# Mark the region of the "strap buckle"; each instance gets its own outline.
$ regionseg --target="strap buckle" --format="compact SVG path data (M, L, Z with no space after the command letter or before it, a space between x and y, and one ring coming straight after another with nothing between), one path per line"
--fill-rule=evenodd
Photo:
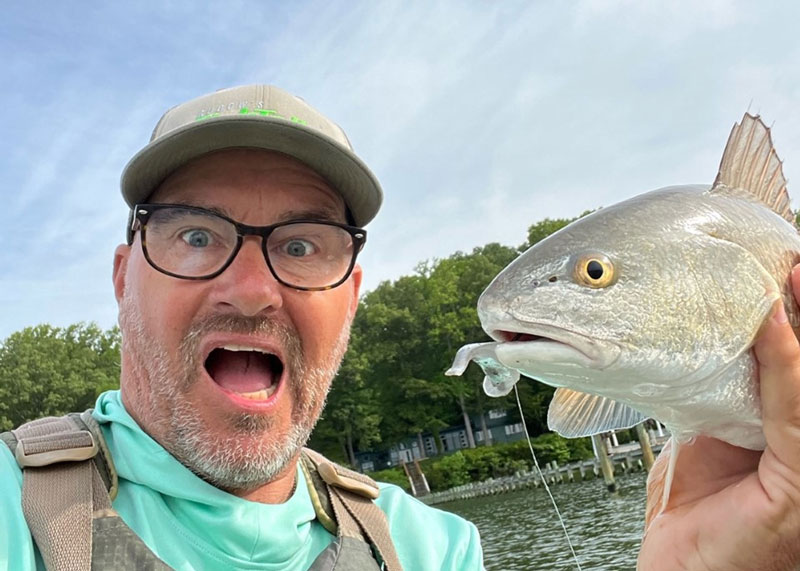
M28 436L19 439L15 451L15 457L20 467L38 467L50 465L56 463L69 461L73 462L91 460L98 452L98 446L91 432L84 430L76 433L68 433L59 438L60 435Z
M379 494L379 488L376 484L362 475L356 473L336 466L329 462L320 462L317 466L318 473L327 484L344 489L370 500L378 499Z

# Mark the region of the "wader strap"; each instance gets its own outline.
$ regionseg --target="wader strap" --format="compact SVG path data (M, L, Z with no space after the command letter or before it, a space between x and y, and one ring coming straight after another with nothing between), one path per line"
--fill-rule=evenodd
M337 535L344 537L366 538L377 551L384 564L385 571L402 571L402 566L396 553L385 514L372 500L378 497L379 489L377 485L371 478L328 461L325 457L309 449L304 449L303 453L313 461L320 475L327 485L331 502L339 528Z
M12 431L17 441L15 455L19 465L25 469L22 490L22 504L24 516L48 570L81 571L91 569L92 543L92 515L95 510L111 509L111 505L106 486L92 459L98 453L98 445L90 430L75 415L55 418L45 418L28 423Z

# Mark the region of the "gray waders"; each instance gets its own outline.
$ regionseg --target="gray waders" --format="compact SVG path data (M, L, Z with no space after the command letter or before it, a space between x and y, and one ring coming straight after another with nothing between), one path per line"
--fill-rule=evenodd
M110 504L118 492L118 480L112 459L99 426L89 411L35 420L9 432L0 433L0 438L11 450L23 471L22 504L24 516L47 569L63 571L114 570L170 570L124 522ZM309 569L313 571L402 571L390 534L385 515L372 500L378 497L379 489L372 479L328 461L322 455L304 448L300 461L319 522L336 538L316 559Z

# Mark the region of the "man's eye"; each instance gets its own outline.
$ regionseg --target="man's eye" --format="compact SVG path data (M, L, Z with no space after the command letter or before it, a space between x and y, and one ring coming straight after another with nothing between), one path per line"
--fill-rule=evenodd
M209 231L198 229L193 229L184 232L179 236L189 245L196 248L203 248L208 246L211 242L211 235Z
M293 257L303 257L311 255L315 253L315 249L312 243L306 240L298 239L293 239L285 244L284 249L285 253Z

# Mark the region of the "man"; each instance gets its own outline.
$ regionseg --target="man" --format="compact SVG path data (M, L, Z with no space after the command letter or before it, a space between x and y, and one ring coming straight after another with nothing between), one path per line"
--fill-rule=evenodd
M246 86L217 92L175 107L161 117L150 143L130 161L122 176L122 193L131 210L128 243L116 248L113 277L123 341L120 391L102 394L93 411L120 482L112 504L94 512L94 517L120 514L113 526L130 528L137 552L129 566L158 568L159 560L176 569L366 569L379 559L392 569L481 569L483 556L475 527L456 516L424 506L394 486L384 486L374 503L357 495L371 494L370 484L317 458L300 462L301 450L321 412L331 382L346 349L350 324L357 307L362 271L355 260L367 236L362 227L376 215L383 195L376 179L354 153L341 129L301 100L273 86ZM43 527L34 544L21 508L19 467L6 446L0 445L0 559L14 570L40 567L71 545L50 549L52 528ZM120 536L107 540L96 532L93 548L119 551ZM327 513L317 505L326 492L334 509ZM27 520L53 519L52 515L37 516L35 506ZM39 472L27 467L26 478Z

